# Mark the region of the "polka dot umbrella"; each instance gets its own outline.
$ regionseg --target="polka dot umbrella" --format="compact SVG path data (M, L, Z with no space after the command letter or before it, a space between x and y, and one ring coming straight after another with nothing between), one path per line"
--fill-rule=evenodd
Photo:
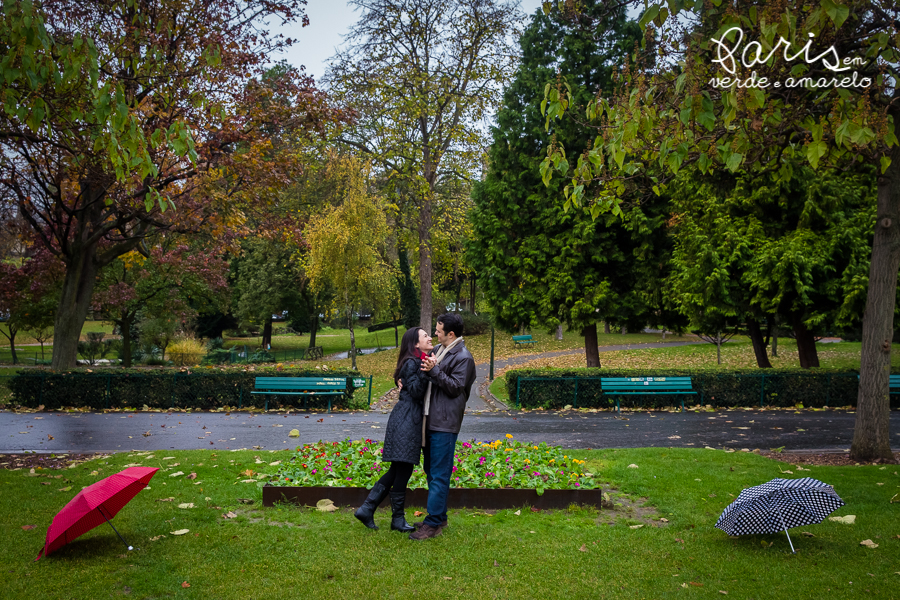
M763 534L785 531L792 551L795 552L787 530L794 527L821 522L832 512L845 504L831 486L815 479L806 477L792 480L777 478L763 484L743 490L735 501L725 508L715 526L730 535Z

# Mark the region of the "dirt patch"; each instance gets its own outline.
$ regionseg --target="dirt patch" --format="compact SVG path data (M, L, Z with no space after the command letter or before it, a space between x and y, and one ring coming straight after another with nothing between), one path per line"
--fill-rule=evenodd
M68 468L72 465L94 459L99 454L45 454L28 453L24 454L0 454L0 468L9 470L38 468L49 469L64 469Z
M900 463L900 452L894 453L894 457L893 461L887 460L879 460L872 462L859 462L851 459L849 453L797 453L785 452L777 453L764 451L759 453L761 456L782 462L793 464L823 466L846 466L884 464L896 464Z

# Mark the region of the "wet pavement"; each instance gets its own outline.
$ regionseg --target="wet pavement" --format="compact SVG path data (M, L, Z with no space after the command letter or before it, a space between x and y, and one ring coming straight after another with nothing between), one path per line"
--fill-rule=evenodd
M510 434L520 441L542 442L569 448L680 447L731 449L841 452L849 449L856 415L852 411L735 411L668 413L584 413L576 411L509 411L468 413L464 420L459 439L496 440ZM335 441L346 438L383 440L388 414L367 412L329 413L179 413L151 412L129 413L20 413L0 412L0 453L36 452L75 453L175 449L226 449L249 448L282 449L320 440ZM891 412L891 439L894 447L900 446L900 411ZM287 437L294 427L301 433L298 438Z

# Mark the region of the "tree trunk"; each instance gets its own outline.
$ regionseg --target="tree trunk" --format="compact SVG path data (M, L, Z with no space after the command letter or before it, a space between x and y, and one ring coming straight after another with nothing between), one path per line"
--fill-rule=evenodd
M747 319L748 328L754 352L759 368L773 368L768 358L765 345L760 327L758 321L754 319Z
M717 349L717 364L720 365L722 364L721 357L721 347L723 336L720 330L716 335L715 342Z
M420 327L430 334L434 331L432 327L432 260L430 246L430 235L432 223L432 209L430 195L424 201L420 209L418 229L419 245L419 272L420 294Z
M272 318L270 315L266 320L264 326L262 336L261 345L264 350L269 350L271 347L272 337L273 323Z
M628 332L627 325L623 325L621 328L621 331L620 331L622 335L626 335Z
M563 337L563 328L562 324L558 324L556 334L556 340L558 341L562 341ZM596 330L596 326L595 324L595 328Z
M4 333L5 336L9 341L12 358L12 364L17 364L17 356L14 342L16 335L18 331L18 327L13 324L7 323L8 327L8 333Z
M808 368L819 367L819 363L814 336L806 327L802 321L802 316L799 312L795 312L792 316L793 324L793 329L798 348L799 358L801 368Z
M468 310L474 314L476 312L475 308L476 306L475 302L476 292L476 278L474 274L472 274L470 284L470 294L468 303Z
M850 456L855 461L868 461L876 459L892 460L889 425L890 416L888 379L890 372L890 356L898 272L900 265L900 148L895 146L889 153L892 162L885 173L878 176L877 219L875 226L866 306L863 321L859 390L854 433ZM894 114L895 123L900 115Z
M350 331L350 337L351 345L350 352L352 367L352 369L357 370L356 357L355 335L354 332L352 318L352 307L348 311L348 327Z
M585 340L586 366L590 368L593 367L599 368L601 366L599 356L598 346L597 327L596 322L583 328L582 334Z
M132 344L131 331L131 327L134 321L136 315L127 310L117 322L121 332L122 338L122 355L123 367L128 368L132 367L132 352L131 348Z
M771 328L771 333L772 339L771 343L772 353L772 357L778 357L777 350L779 331L777 321L777 316L773 316L773 320Z
M319 318L318 307L314 307L317 309L312 316L311 322L311 326L309 348L313 348L315 346L317 330L318 330Z
M605 334L609 334L611 333L609 321L604 321L604 332Z
M88 311L97 273L97 267L94 261L95 247L75 249L66 265L66 271L54 325L54 348L51 366L53 370L61 370L75 367L77 358L77 346Z

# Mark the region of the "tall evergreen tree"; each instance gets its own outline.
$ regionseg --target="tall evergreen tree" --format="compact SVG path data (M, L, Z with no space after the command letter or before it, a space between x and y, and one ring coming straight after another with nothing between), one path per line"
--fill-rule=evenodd
M412 278L408 259L406 246L401 242L398 247L398 252L400 276L398 278L403 324L407 329L417 327L420 321L420 311L419 296Z
M650 321L663 322L669 313L661 307L662 297L654 290L664 273L660 272L665 245L665 203L658 197L624 207L621 215L604 214L595 219L580 209L563 211L560 179L542 184L538 167L554 137L570 149L570 158L589 147L592 139L570 122L560 121L547 133L540 106L546 83L558 76L566 79L576 103L587 104L597 89L612 89L612 74L640 39L640 27L626 19L624 10L602 21L606 29L600 36L594 28L595 1L586 0L581 13L562 12L555 5L547 15L539 9L521 39L523 60L511 85L505 90L503 107L498 115L485 179L474 188L473 238L467 247L468 256L498 325L509 330L540 325L553 330L560 322L583 332L588 366L599 366L596 324L603 319L639 329Z

